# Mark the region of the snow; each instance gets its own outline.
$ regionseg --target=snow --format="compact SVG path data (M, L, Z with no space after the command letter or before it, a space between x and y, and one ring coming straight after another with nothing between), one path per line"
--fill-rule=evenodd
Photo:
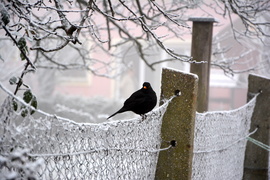
M168 149L159 149L160 143L160 131L162 117L168 104L175 96L174 96L166 102L160 107L147 114L146 119L143 120L139 117L133 119L110 121L99 123L79 123L71 120L46 113L40 110L36 110L36 115L40 115L38 119L30 115L23 118L19 114L13 113L8 116L10 120L9 124L0 124L0 133L6 132L2 142L4 152L5 151L8 155L10 150L16 147L24 148L11 154L11 158L16 160L16 164L9 164L8 167L17 166L13 168L21 168L23 163L24 174L29 177L36 176L41 176L45 179L87 178L116 179L120 177L126 179L131 179L135 177L147 179L153 179L159 151ZM1 174L10 174L17 177L18 173L4 172ZM0 119L5 118L7 114L0 114ZM28 161L29 157L35 161ZM1 160L6 160L4 156ZM9 93L8 89L4 89ZM5 122L1 120L0 123Z
M211 180L242 179L243 173L244 157L247 138L250 134L249 132L252 114L256 103L257 94L249 103L237 109L229 111L218 111L202 113L196 113L195 133L194 144L193 171L193 179L197 180L204 179Z
M178 70L178 69L171 68L165 67L167 68L164 67L163 69L168 69L169 71L176 72L180 72L180 73L192 76L196 79L199 79L197 74L190 73Z

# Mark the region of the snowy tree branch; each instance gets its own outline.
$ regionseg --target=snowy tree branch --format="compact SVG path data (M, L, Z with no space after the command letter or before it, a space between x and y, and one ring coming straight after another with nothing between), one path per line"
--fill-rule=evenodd
M201 0L195 1L180 1L176 3L164 1L143 1L139 0L133 1L112 0L104 1L82 0L76 1L68 0L70 1L57 0L47 1L5 0L1 3L7 10L10 17L10 22L8 28L13 36L17 38L22 36L27 38L31 44L30 50L37 51L41 51L33 62L42 67L49 66L44 62L56 62L61 65L62 63L52 59L53 52L59 52L69 47L70 44L77 44L81 45L81 52L87 49L83 45L87 43L91 45L97 49L92 48L89 55L98 51L108 55L111 62L114 58L118 59L124 55L115 53L122 45L129 46L135 45L137 53L140 58L149 68L154 69L155 65L164 61L160 60L150 63L151 62L145 48L155 45L160 48L171 57L166 60L171 59L186 62L192 62L192 58L177 52L167 47L164 41L165 37L171 38L175 37L181 39L183 32L189 31L190 27L186 23L188 18L186 14L187 11L204 5L214 10L218 14L226 16L230 19L235 38L243 36L257 37L263 41L263 37L269 37L270 35L263 27L270 27L269 21L261 21L260 16L264 13L269 12L270 8L270 2L262 0L249 1L227 0L217 0L209 2ZM245 28L244 32L237 30L234 25L233 15L239 17ZM85 64L85 69L89 69L92 60L88 58L87 64L85 58L80 56L81 64ZM101 57L98 62L104 62L104 64L112 65ZM46 59L41 61L39 55ZM80 55L87 55L79 52Z

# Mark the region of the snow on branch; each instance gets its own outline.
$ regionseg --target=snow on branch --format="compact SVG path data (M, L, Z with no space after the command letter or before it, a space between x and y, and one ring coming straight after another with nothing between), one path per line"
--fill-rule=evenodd
M59 0L45 1L41 0L37 1L32 0L28 1L24 0L9 0L1 3L2 20L6 29L16 38L25 37L31 45L30 50L36 52L34 63L37 67L61 69L69 69L78 68L88 70L97 75L113 77L107 73L116 68L115 59L122 59L124 55L121 51L134 47L140 59L144 61L149 68L153 69L156 64L171 60L176 60L186 62L193 62L191 57L182 54L168 47L165 42L167 39L174 38L182 39L185 33L190 33L190 27L186 22L190 15L189 11L193 11L197 8L209 7L214 10L217 14L225 16L230 19L235 38L242 36L250 36L259 38L263 41L263 37L269 37L265 27L269 27L270 23L265 19L261 18L261 15L269 11L270 3L262 0L250 1L228 0L205 2L202 0L191 1L183 0L176 3L173 1L144 1L140 0L132 1L113 0L103 1L83 0L75 1L71 0L67 1ZM157 47L165 52L171 58L151 60L149 53L153 47ZM56 59L57 54L64 51L75 52L78 56L71 60ZM245 32L241 32L234 27L234 22L233 15L239 17L245 28ZM93 68L95 65L104 67L99 72ZM103 54L98 58L93 58L93 54Z

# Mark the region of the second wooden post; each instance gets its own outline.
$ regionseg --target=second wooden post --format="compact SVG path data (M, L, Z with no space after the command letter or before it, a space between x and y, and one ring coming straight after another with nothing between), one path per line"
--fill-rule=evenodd
M155 179L160 180L170 179L171 180L186 180L191 179L193 151L194 129L196 110L197 91L198 85L198 80L197 76L193 74L189 74L174 70L170 69L163 69L162 74L161 96L161 100L169 98L174 95L175 90L180 90L181 94L180 96L175 98L169 105L165 114L164 114L161 131L162 144L160 145L163 147L167 147L170 142L177 145L176 146L166 151L161 151L159 155Z

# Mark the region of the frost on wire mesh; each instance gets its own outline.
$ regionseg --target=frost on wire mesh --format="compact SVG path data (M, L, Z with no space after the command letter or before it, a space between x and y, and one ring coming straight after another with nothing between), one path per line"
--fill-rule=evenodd
M248 136L250 127L251 119L254 107L256 103L257 94L251 101L242 107L231 111L210 112L202 113L196 113L194 148L192 179L197 180L205 179L210 180L226 180L228 179L241 180L243 175L243 169L246 144L246 137Z
M23 118L10 109L8 102L4 103L0 117L0 134L1 142L0 155L9 154L16 148L29 149L29 156L31 160L42 159L44 163L37 170L37 176L41 179L138 179L154 179L156 165L161 141L160 132L163 114L166 110L169 100L160 107L147 114L146 119L142 120L140 117L130 120L114 121L98 124L83 124L50 115L43 115L43 117L37 118L30 116Z

